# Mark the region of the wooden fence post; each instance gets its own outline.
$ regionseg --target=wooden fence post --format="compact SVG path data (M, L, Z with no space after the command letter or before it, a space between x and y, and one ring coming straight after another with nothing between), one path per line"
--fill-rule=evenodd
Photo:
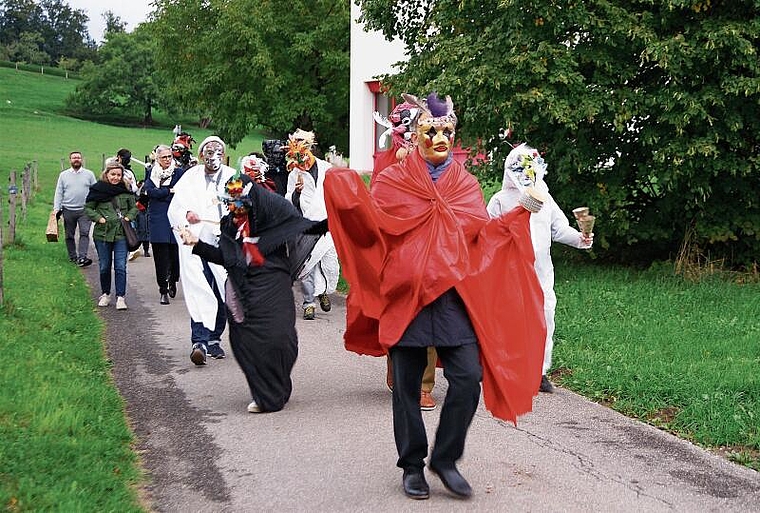
M30 185L31 181L30 172L30 163L25 164L21 179L22 185L21 195L22 201L22 217L25 223L27 212L27 208L30 197Z
M34 194L39 191L38 165L38 161L34 160L32 162L32 176L33 184L32 193Z
M9 198L9 223L8 242L12 245L15 241L16 209L17 193L18 191L16 183L16 171L11 169L11 174L9 179L10 183L8 188Z

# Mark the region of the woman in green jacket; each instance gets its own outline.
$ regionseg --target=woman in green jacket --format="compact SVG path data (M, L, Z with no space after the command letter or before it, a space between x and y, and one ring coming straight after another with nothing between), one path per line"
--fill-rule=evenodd
M85 212L95 224L93 239L99 259L100 280L102 293L97 306L104 307L110 306L111 278L112 261L115 276L116 310L126 310L127 306L125 301L128 247L117 209L126 220L133 220L137 212L136 199L123 180L123 166L114 160L109 159L98 181L90 187L85 206Z

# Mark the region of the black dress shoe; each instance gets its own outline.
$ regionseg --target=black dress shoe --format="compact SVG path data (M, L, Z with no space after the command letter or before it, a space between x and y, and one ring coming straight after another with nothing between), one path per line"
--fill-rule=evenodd
M176 286L176 282L169 282L168 287L168 293L169 297L174 298L175 298L177 290Z
M429 486L425 479L423 469L413 468L408 469L404 469L403 478L403 483L404 493L409 497L413 499L429 499Z
M161 294L160 297L160 304L165 305L166 305L170 304L168 295L166 294Z
M446 489L461 498L469 498L472 494L472 489L470 485L458 471L455 466L453 466L446 468L436 468L431 465L430 470L439 477Z

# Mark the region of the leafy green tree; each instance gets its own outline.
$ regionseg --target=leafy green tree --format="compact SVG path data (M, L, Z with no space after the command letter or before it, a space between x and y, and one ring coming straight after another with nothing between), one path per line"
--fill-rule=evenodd
M8 45L8 50L11 60L18 62L41 65L48 65L50 62L50 56L41 49L44 40L40 34L35 32L25 32L20 35L19 40Z
M32 0L0 0L0 43L6 45L19 42L23 33L33 33L42 34L45 24L45 15L42 7Z
M67 99L67 105L75 114L82 117L105 116L113 117L117 115L127 117L140 116L142 123L148 125L153 122L152 111L160 101L159 82L155 61L156 45L148 24L141 24L132 33L108 33L106 42L99 49L99 65L86 65L81 72L83 80L72 95Z
M105 28L104 32L106 35L111 34L118 33L122 33L126 32L126 22L122 20L123 19L110 10L106 10L102 16L105 22Z
M29 35L22 41L23 34L38 34L42 40L36 43L39 52L43 52L49 57L45 60L39 56L35 59L56 63L63 57L81 61L94 59L96 47L87 30L88 17L82 9L73 9L66 3L61 0L44 0L37 2L30 0L0 0L0 45L21 45L27 48L31 40Z
M570 206L588 205L597 216L597 252L621 261L644 261L673 257L683 241L690 241L694 251L735 264L750 264L760 256L760 140L760 60L760 3L756 0L594 0L561 2L556 0L361 0L363 16L369 26L407 43L409 58L399 75L386 78L394 93L406 90L419 93L436 90L453 96L459 111L463 141L492 153L492 177L498 177L508 146L497 142L499 132L511 127L514 141L525 141L544 150L550 167L548 179L559 204Z
M161 38L159 62L169 77L167 85L169 94L188 109L212 119L212 127L233 146L255 127L262 127L280 137L298 127L315 131L322 146L333 144L345 150L348 138L349 4L338 0L236 0L220 1L192 0L181 2L157 0L155 16L156 30Z

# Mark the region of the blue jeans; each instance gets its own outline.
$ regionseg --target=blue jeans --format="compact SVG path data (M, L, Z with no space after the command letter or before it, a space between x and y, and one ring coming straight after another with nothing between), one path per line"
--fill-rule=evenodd
M115 277L115 286L116 296L124 297L126 292L127 264L128 249L126 239L122 239L112 242L96 240L94 242L99 260L99 268L101 289L103 294L110 294L111 288L111 273L112 261Z
M191 319L191 340L192 344L200 342L207 345L211 342L219 342L226 324L226 307L207 261L201 259L203 263L203 273L213 292L217 300L217 313L214 330L210 330L200 322Z

